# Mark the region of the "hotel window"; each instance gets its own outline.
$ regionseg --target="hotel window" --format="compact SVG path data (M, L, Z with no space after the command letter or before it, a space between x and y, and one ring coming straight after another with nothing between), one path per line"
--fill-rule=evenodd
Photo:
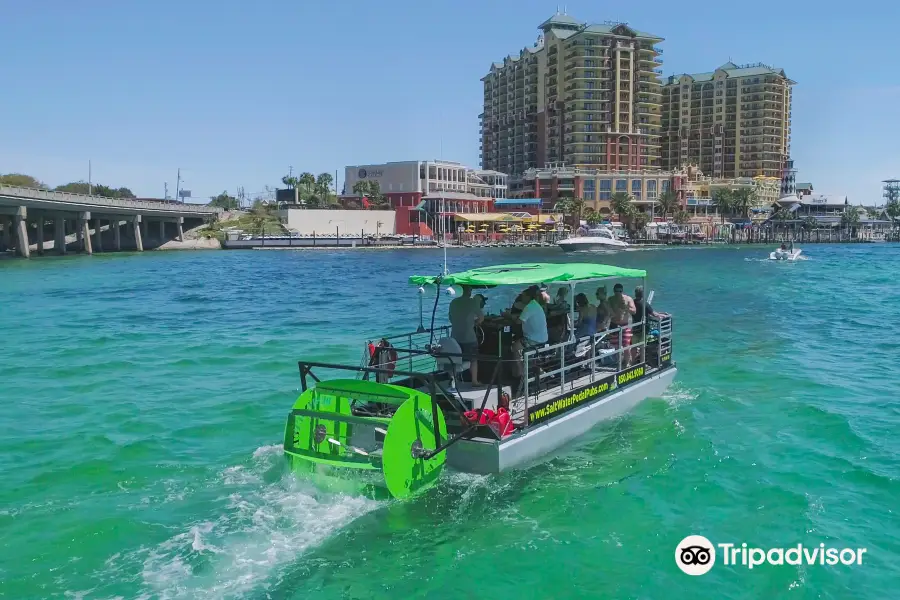
M617 193L622 192L627 193L627 180L623 180L619 179L621 180L616 180L615 187L615 189Z
M594 189L589 191L584 191L583 193L583 197L586 201L587 200L593 201L595 198L595 193Z
M669 190L669 186L670 182L669 180L662 180L661 185L661 192L665 192Z
M596 183L594 179L588 179L584 181L583 197L588 200L595 200L595 185Z
M601 179L600 181L599 200L609 200L611 196L611 180L607 179Z
M642 184L641 180L632 180L631 184L632 191L632 195L635 200L641 200L642 189Z
M657 197L657 180L647 180L647 200L655 200Z

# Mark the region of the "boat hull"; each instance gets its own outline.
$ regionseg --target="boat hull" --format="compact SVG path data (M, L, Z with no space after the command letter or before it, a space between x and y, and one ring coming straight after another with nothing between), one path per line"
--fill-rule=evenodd
M556 244L565 252L569 252L591 250L606 250L610 251L617 250L622 250L628 247L628 244L624 242L616 243L589 241L568 241L564 240Z
M521 435L502 441L461 440L447 449L447 464L456 470L480 474L491 474L527 465L549 455L555 450L585 433L602 421L617 417L627 412L644 399L661 396L673 381L678 369L673 365L644 379L623 387L604 397L549 421L545 424L530 427Z
M797 259L801 255L802 250L796 249L792 251L785 251L777 250L770 253L769 258L770 260L793 261Z

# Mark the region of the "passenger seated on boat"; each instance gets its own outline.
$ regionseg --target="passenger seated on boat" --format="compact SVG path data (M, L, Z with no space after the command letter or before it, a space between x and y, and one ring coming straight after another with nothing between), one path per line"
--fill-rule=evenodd
M632 332L629 326L630 317L636 313L635 303L632 298L624 294L624 289L622 283L616 283L613 289L614 295L609 299L610 319L610 329L622 329L613 332L607 339L613 348L624 348L630 346L632 342ZM631 352L623 352L621 368L629 367L631 360Z
M634 323L639 323L651 317L658 319L670 316L666 313L660 312L656 312L644 297L644 291L642 286L636 286L634 293L634 299L635 311L633 319ZM639 344L644 341L648 328L646 323L635 325L632 339L634 344ZM642 347L633 348L633 358L643 363L643 358L641 354Z
M512 343L511 348L516 359L516 366L517 376L521 377L524 373L522 358L522 353L526 350L546 344L548 340L547 318L544 307L549 303L550 299L545 289L537 286L531 286L524 292L530 294L530 299L515 320L521 324L523 336Z
M480 301L472 295L472 286L462 285L462 294L451 302L449 306L449 318L451 325L451 337L458 343L465 358L470 364L471 384L477 386L481 384L478 380L477 361L471 356L478 353L479 348L474 326L483 321L483 315Z
M567 300L568 288L564 287L560 287L558 290L552 305L552 309L555 311L564 312L568 313L570 310L570 306Z
M576 322L575 336L577 340L592 335L597 331L597 307L589 303L587 297L584 293L578 293L575 298L575 307L578 314L578 318Z
M597 316L597 331L605 331L609 326L609 320L610 316L609 303L607 293L607 288L604 286L600 286L596 292L596 297L598 302L596 306Z

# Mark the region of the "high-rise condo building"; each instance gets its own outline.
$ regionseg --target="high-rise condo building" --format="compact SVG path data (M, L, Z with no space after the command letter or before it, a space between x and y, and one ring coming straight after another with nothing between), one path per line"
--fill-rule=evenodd
M761 64L739 66L729 62L712 72L670 76L663 87L662 110L662 165L664 169L673 170L689 165L695 165L713 178L754 177L782 177L790 155L791 123L791 87L795 82L786 77L784 70Z
M527 169L563 163L569 166L615 172L660 169L660 150L662 90L660 49L656 45L664 38L636 30L624 23L586 24L566 14L557 14L540 25L541 34L534 45L493 65L484 79L484 109L481 115L481 158L483 168L509 173L513 178L521 177Z

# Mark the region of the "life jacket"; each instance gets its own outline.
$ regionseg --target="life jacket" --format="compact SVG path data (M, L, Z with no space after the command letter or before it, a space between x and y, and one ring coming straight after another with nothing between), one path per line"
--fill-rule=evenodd
M502 437L506 437L514 431L514 427L508 410L504 407L500 407L496 413L490 409L484 409L479 416L479 410L469 410L464 413L464 418L467 424L472 424L487 425Z
M382 339L376 344L369 342L368 346L370 355L369 366L385 370L388 373L378 373L375 380L380 383L385 383L392 377L396 367L398 356L394 348L386 339Z

